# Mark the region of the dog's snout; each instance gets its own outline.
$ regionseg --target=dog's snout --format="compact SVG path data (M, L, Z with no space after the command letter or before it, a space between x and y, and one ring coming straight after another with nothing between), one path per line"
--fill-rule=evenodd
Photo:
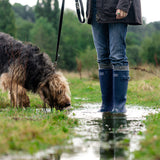
M65 105L66 107L71 106L71 103L68 103Z

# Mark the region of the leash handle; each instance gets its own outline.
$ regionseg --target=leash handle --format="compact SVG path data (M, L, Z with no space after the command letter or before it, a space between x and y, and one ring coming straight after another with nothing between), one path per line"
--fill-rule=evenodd
M56 55L54 65L55 69L57 65L58 56L60 55L58 55L59 47L61 33L62 27L63 18L64 12L65 0L62 1L61 11L59 23L58 37L56 51Z
M82 0L75 0L75 5L76 5L76 12L77 12L77 15L79 20L81 23L85 23L84 8L83 6ZM81 16L83 17L81 18ZM83 18L83 19L82 19Z

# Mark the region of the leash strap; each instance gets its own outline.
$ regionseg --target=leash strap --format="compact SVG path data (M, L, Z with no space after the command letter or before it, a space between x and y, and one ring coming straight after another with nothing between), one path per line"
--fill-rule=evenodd
M56 51L56 55L54 64L54 68L56 68L58 59L59 54L58 56L59 46L61 33L62 27L63 18L64 12L65 0L62 1L61 10L59 25L58 36ZM83 5L82 0L75 0L77 14L78 18L81 23L85 23L84 9ZM82 21L81 14L83 18L83 19Z
M84 9L83 5L82 0L75 0L76 8L78 18L81 23L85 23ZM83 19L81 17L82 15Z
M55 69L57 65L58 56L60 55L58 55L59 47L61 33L62 27L63 18L64 12L65 0L62 1L61 11L59 24L58 37L56 51L56 55L54 65Z

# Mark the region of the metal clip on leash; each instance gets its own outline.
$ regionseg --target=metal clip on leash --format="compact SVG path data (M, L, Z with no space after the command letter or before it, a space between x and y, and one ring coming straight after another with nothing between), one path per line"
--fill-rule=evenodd
M84 10L84 9L83 5L82 0L75 0L76 8L78 18L81 23L85 23ZM82 21L81 14L83 18L83 19Z
M59 54L58 56L59 47L61 32L62 28L62 24L64 12L65 0L62 1L61 11L59 24L58 37L57 43L56 54L54 65L54 68L56 68L58 59Z

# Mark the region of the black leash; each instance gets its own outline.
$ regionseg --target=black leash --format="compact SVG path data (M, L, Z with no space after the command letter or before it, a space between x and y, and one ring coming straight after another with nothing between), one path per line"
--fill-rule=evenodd
M62 1L61 11L59 24L58 37L56 51L56 55L54 64L54 68L56 68L58 59L59 54L58 56L59 46L61 33L62 27L63 18L64 12L65 0ZM81 23L85 23L84 9L83 5L82 0L75 0L77 14L78 18ZM82 15L83 19L81 17Z
M64 12L65 0L62 1L61 11L59 24L58 37L56 51L56 55L54 64L54 68L56 68L57 64L58 56L59 47L61 32L62 28L62 24Z
M85 23L84 8L83 6L82 0L75 0L75 4L76 4L76 11L77 11L77 15L79 20L81 23ZM81 18L81 16L83 17ZM83 19L82 19L83 18Z

